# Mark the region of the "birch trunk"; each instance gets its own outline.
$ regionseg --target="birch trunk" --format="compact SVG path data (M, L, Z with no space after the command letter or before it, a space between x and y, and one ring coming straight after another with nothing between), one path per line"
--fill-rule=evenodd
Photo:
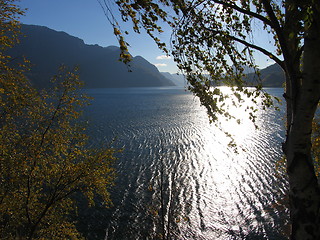
M308 239L316 240L320 240L320 191L318 182L314 170L313 162L311 154L311 144L312 122L320 96L320 23L319 19L315 19L312 25L309 29L305 37L304 44L303 69L302 75L299 80L298 89L292 89L297 94L291 98L289 105L291 109L288 108L291 120L288 124L287 140L285 146L285 152L287 159L287 169L289 178L290 192L290 214L292 225L292 232L291 239L298 240L304 240Z

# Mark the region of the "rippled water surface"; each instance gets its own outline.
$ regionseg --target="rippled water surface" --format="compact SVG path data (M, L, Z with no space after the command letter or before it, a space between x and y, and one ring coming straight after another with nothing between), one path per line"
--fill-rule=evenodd
M107 210L102 210L94 215L94 224L91 228L96 230L98 239L160 239L164 235L171 239L284 239L280 234L285 214L272 206L279 194L285 187L285 181L275 175L276 162L281 158L280 144L283 139L283 113L271 109L257 113L257 123L261 130L255 130L254 125L243 116L243 111L231 110L234 114L243 119L240 125L230 122L222 122L221 127L233 135L239 149L239 153L227 147L229 140L223 132L209 122L204 108L200 106L198 99L181 89L167 88L134 88L130 89L92 89L87 92L95 98L92 105L84 113L91 123L90 133L93 137L94 142L109 142L115 137L114 146L124 148L117 163L118 176L112 195L114 206ZM281 97L282 89L270 89L270 93Z

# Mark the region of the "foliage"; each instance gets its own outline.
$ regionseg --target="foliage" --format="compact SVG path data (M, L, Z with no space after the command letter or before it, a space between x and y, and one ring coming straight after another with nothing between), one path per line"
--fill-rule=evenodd
M17 16L21 15L25 14L24 13L18 6L14 4L15 0L0 0L0 41L1 59L3 62L3 58L8 57L8 56L3 55L3 52L6 48L11 47L18 41L18 32L17 30L19 22L18 21Z
M53 77L54 88L47 91L40 91L32 87L25 75L28 63L16 64L12 67L14 59L5 55L5 49L12 46L17 41L18 33L17 15L22 14L18 7L10 0L1 0L1 22L0 43L1 47L0 72L0 179L0 239L7 239L80 239L81 235L76 228L70 217L76 214L76 194L81 194L88 199L90 204L94 204L95 196L99 195L103 199L105 207L111 203L108 188L113 184L114 174L113 166L115 150L107 147L96 149L87 147L88 137L85 133L85 123L80 120L81 108L88 104L88 97L80 93L79 88L81 84L76 70L70 71L65 67L61 67L59 73Z
M313 122L313 127L312 146L312 151L314 159L314 165L316 174L319 180L320 178L320 116L319 111L315 118ZM320 109L318 105L318 112L319 110Z

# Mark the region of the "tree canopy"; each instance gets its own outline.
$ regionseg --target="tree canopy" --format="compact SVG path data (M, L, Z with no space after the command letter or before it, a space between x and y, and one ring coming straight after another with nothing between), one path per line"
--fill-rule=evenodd
M88 104L89 98L80 92L81 83L76 69L70 71L63 65L53 80L55 87L49 90L38 90L33 87L25 75L29 65L28 61L17 62L13 57L6 55L6 50L14 45L19 39L19 25L18 18L23 12L14 4L14 0L0 0L0 130L0 239L82 239L81 233L76 229L74 220L77 213L76 208L80 196L85 197L92 206L95 202L95 197L99 195L106 207L111 203L108 188L113 185L114 175L113 163L115 159L114 154L116 150L108 147L92 148L88 146L88 137L85 132L86 126L85 122L80 119L82 107Z

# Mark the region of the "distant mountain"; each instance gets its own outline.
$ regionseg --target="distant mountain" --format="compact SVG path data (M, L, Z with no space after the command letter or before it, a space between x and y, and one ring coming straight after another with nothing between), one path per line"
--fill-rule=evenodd
M246 66L247 65L242 65L243 69L244 69L243 72L245 74L249 74L254 72L256 70L252 67ZM236 69L236 68L233 64L232 68L234 72Z
M83 40L76 37L71 36L64 32L59 32L46 27L31 25L22 25L22 32L25 37L21 37L21 43L8 52L13 57L20 57L24 56L31 61L32 65L31 71L28 76L33 84L40 87L44 87L48 86L50 78L57 73L57 69L62 63L72 67L76 65L80 67L80 77L85 83L85 87L90 88L125 87L145 87L168 86L174 86L173 82L162 75L156 67L140 56L134 57L129 67L119 61L120 48L114 46L106 47L105 48L97 45L86 45Z
M283 71L281 67L277 64L273 64L264 69L260 70L260 74L261 82L263 87L283 87L284 85L285 80L285 76ZM255 73L250 73L246 75L246 80L249 85L255 85L258 83L258 79Z
M282 87L284 86L285 78L284 72L278 64L275 64L271 65L266 68L260 70L260 74L261 82L263 87ZM175 85L180 86L185 86L187 85L187 81L186 81L184 76L180 74L171 74L167 72L161 72L164 76L172 81ZM248 83L246 84L250 86L254 86L259 83L257 75L253 72L255 70L251 68L246 67L248 68L245 68L245 73L247 74L244 80Z
M184 75L180 74L172 74L168 72L161 72L162 75L166 77L166 78L171 80L175 85L183 87L187 86L187 81Z

